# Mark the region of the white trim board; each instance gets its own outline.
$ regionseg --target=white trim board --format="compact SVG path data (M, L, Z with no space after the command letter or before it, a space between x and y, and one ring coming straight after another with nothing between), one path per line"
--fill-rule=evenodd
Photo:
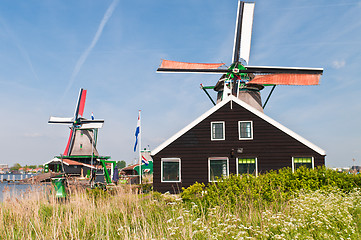
M222 101L207 111L188 125L181 130L165 141L152 151L151 150L151 155L153 156L160 152L163 149L194 127L209 116L225 105L231 101L238 104L262 119L274 126L303 144L315 151L321 155L326 155L326 151L314 144L294 132L273 119L251 106L239 99L232 95L230 95Z

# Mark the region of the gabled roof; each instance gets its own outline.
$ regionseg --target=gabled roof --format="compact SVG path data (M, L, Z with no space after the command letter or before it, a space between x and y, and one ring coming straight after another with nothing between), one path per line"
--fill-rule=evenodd
M251 106L239 99L232 95L231 95L225 99L221 102L216 105L196 119L188 125L171 137L161 144L151 152L152 157L153 156L158 153L170 144L187 132L209 116L225 105L229 102L233 102L243 107L254 114L272 125L305 145L315 151L321 155L326 155L326 151L317 146L294 132L268 116Z
M135 167L139 166L139 162L138 164L134 164L123 168L119 170L134 170Z
M61 161L63 161L63 165L64 164L68 166L85 166L91 168L95 168L95 167L88 164L86 164L76 161L68 159L64 159L54 158L53 159L43 164L44 165L52 163L61 163Z

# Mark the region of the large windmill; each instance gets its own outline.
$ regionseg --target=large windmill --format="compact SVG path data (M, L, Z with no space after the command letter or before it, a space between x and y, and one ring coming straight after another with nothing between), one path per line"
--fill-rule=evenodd
M253 19L255 3L239 1L235 32L233 52L232 63L227 69L223 63L192 63L163 60L157 72L197 73L214 74L223 74L213 89L218 92L217 101L218 103L227 96L232 94L250 105L263 112L265 106L276 85L319 85L320 76L324 72L322 68L279 67L263 66L248 66L250 51ZM265 86L273 86L267 99L262 107L260 92ZM205 90L205 87L201 87Z
M76 159L87 163L95 156L99 158L98 152L96 148L97 138L97 130L103 126L104 120L93 120L95 119L88 120L83 117L86 97L87 90L80 89L78 100L76 105L74 117L69 118L57 117L50 117L49 124L64 124L69 126L70 130L70 134L67 145L63 154L64 157L70 159Z

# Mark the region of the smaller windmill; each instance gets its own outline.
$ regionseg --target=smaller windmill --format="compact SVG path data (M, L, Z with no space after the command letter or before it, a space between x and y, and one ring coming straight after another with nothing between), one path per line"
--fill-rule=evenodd
M80 89L78 100L76 105L74 117L69 118L57 117L50 117L48 124L64 124L69 126L70 130L70 134L67 145L63 154L67 158L71 159L73 158L86 159L95 156L99 156L98 152L96 148L97 138L97 130L103 126L104 120L88 120L83 117L86 98L87 90Z
M205 89L213 88L218 94L217 99L217 103L229 95L232 94L262 112L266 104L276 85L318 85L320 76L324 72L322 68L279 67L263 66L252 66L248 65L250 53L253 19L255 3L238 1L238 12L237 16L234 41L232 63L227 69L223 63L193 63L163 60L157 72L195 73L212 74L223 74L220 79L214 87L201 87L208 94ZM267 99L262 107L260 91L266 86L273 86ZM213 103L215 102L210 98Z

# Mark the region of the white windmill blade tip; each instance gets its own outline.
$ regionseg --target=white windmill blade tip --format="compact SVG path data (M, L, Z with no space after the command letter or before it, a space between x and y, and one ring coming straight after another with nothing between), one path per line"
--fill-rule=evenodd
M236 51L240 50L239 49L239 46L237 45L238 29L239 31L238 26L240 24L238 24L240 20L239 18L239 14L241 5L241 0L239 0L238 3L237 14L236 21L236 25L234 37L234 42L233 49L232 62L235 62L239 60L234 58L236 57Z
M97 129L102 128L104 123L85 123L78 129Z
M64 122L64 123L68 122L72 122L73 120L73 118L56 117L51 116L50 115L49 122L51 121L52 122L58 122L60 123Z
M244 5L244 11L242 17L242 24L240 50L240 55L239 57L245 60L248 65L250 56L251 42L253 23L254 13L255 3L253 2L245 2Z

